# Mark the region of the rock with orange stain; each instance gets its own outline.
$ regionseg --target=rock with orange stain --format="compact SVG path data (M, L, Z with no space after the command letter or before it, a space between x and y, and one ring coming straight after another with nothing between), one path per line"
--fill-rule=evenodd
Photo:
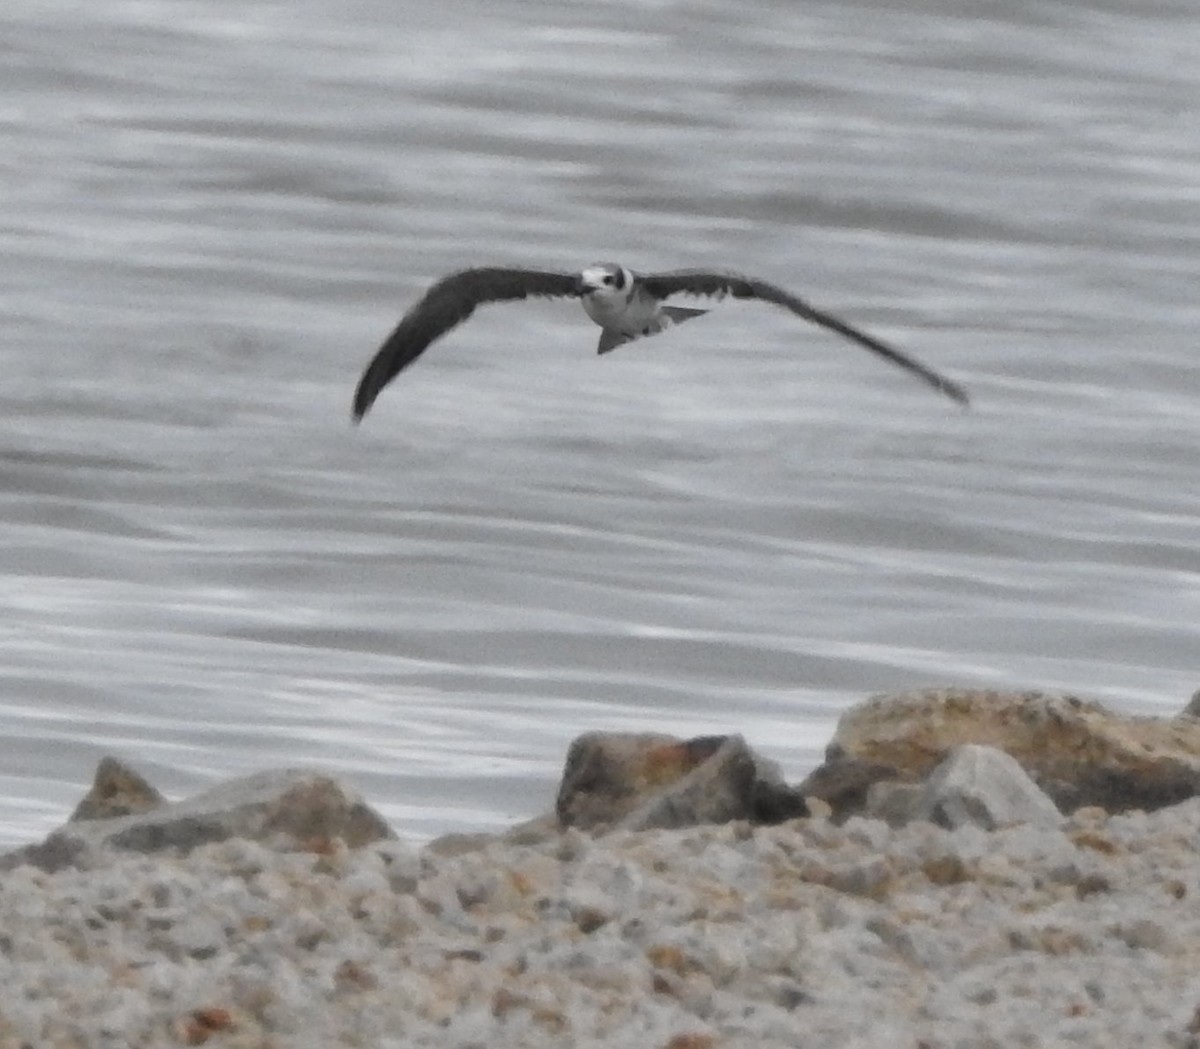
M776 766L753 751L740 736L714 736L683 740L656 734L589 733L579 737L570 746L555 806L562 825L588 830L665 828L745 820L758 823L774 823L808 813L802 797L785 784Z
M182 1020L180 1036L187 1045L193 1046L206 1044L214 1035L233 1029L235 1025L232 1014L228 1009L217 1007L207 1007L194 1010Z
M97 766L92 787L72 813L68 822L116 818L150 811L166 804L168 800L140 774L123 762L111 756L102 759Z
M1012 756L1063 813L1084 806L1099 806L1110 812L1138 809L1153 810L1200 794L1200 719L1190 715L1171 718L1137 717L1115 713L1100 704L1069 695L950 688L881 695L854 706L842 715L823 764L799 787L802 792L829 800L839 820L862 810L867 790L831 792L826 785L847 779L837 775L838 768L857 769L865 784L890 779L913 783L922 780L956 748L970 743L995 748Z
M663 1049L716 1049L718 1042L714 1036L706 1033L691 1032L675 1035L664 1044Z

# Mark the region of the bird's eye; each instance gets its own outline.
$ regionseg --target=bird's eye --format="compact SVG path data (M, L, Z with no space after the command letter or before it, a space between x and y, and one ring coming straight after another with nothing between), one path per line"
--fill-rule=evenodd
M605 275L602 279L603 284L611 286L613 283L614 279L612 275Z

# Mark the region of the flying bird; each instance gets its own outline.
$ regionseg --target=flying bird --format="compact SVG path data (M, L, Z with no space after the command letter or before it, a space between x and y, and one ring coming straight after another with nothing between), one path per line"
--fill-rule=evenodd
M614 263L597 263L576 274L515 268L472 268L453 273L436 282L402 318L365 369L354 395L353 418L360 421L385 386L436 340L469 317L479 305L538 297L580 299L585 312L601 329L597 352L603 355L625 343L661 332L671 326L704 314L709 310L665 304L674 295L720 299L728 295L738 299L755 299L787 309L803 319L833 331L904 368L964 406L970 402L963 388L918 360L764 280L734 274L695 268L642 275Z

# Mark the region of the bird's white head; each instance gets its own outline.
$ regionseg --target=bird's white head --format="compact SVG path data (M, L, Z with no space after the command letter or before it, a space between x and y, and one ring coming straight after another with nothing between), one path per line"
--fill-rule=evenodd
M623 266L611 263L596 263L582 270L577 279L577 285L580 295L594 302L605 302L612 303L627 301L633 290L633 274Z

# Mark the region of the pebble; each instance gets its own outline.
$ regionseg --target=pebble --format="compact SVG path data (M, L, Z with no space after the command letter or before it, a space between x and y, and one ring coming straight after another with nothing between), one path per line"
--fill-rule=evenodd
M817 816L773 826L734 824L588 837L577 832L418 849L390 840L363 847L285 852L239 838L201 846L186 855L97 852L85 870L17 867L0 875L0 1049L201 1045L239 1049L598 1047L673 1049L923 1046L927 1049L990 1049L1051 1046L1198 1048L1200 938L1200 799L1152 812L1109 816L1094 807L1052 826L1016 825L989 832L967 825L952 830L920 821L895 829L880 820L855 818L838 827Z

